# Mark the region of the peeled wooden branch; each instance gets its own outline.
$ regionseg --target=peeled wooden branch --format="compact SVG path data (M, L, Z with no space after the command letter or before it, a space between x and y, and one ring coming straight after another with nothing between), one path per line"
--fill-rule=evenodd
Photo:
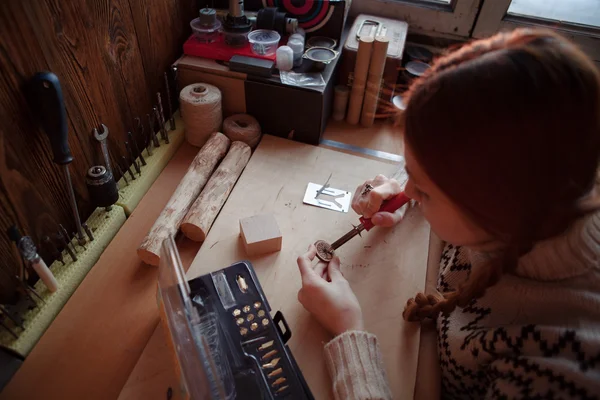
M197 199L189 210L181 225L181 229L187 238L200 242L204 241L218 213L227 199L237 180L248 162L251 155L251 149L247 144L237 141L232 144L227 155L214 173Z
M138 256L146 263L155 266L159 266L161 243L170 235L175 235L188 210L209 179L214 169L218 163L226 154L230 143L229 139L221 133L216 132L212 134L206 143L201 149L192 162L188 170L148 234L143 241L137 251Z

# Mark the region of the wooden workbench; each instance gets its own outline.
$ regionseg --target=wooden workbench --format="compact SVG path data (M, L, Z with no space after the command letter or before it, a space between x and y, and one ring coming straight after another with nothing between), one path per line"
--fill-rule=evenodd
M308 182L325 182L331 173L330 186L353 192L357 185L379 173L389 174L395 172L397 167L271 136L265 136L235 187L189 270L187 275L189 279L223 268L241 259L248 259L239 237L239 219L267 212L276 215L283 237L283 247L280 252L260 257L250 257L267 297L274 308L283 312L292 331L291 349L315 397L321 399L330 398L331 384L326 371L322 351L323 343L329 339L325 332L297 301L297 292L302 285L295 259L304 252L309 244L320 238L331 241L347 232L357 220L355 213L341 213L321 208L304 205L302 201ZM338 252L342 260L342 271L353 287L362 305L367 329L379 337L388 373L392 376L391 385L395 398L407 398L413 394L417 367L419 340L419 325L405 323L401 317L407 293L414 293L425 288L429 227L415 208L407 216L404 222L393 229L376 229L340 248ZM143 392L126 387L120 398L138 399L150 395L148 383L137 385ZM162 366L156 371L142 363L146 357L142 356L139 374L151 377L153 387L158 382L156 374L162 370ZM159 339L151 340L146 352L156 355L158 351L150 346L163 344ZM158 327L155 335L162 335L162 327ZM172 375L169 383L174 384Z
M123 227L102 257L1 395L1 399L60 398L112 399L163 398L169 387L176 388L178 383L162 331L158 328L158 314L155 301L156 269L143 266L135 254L135 247L148 230L180 180L197 150L185 143ZM308 175L317 182L323 182L333 170L332 186L345 186L352 191L359 182L390 169L389 165L362 159L342 160L345 155L308 146L303 151L285 154L283 163L281 149L272 143L297 144L287 141L269 139L271 156L279 156L279 164L267 164L268 176L241 178L188 274L192 277L208 271L201 267L203 261L213 260L219 268L244 256L237 244L237 217L255 214L261 210L275 212L284 232L284 248L281 253L252 260L274 309L282 309L291 325L294 336L291 346L315 394L328 393L328 386L319 352L324 334L321 329L301 308L295 300L299 281L294 259L316 238L332 239L347 229L356 217L352 214L340 214L299 204L298 193L303 192ZM365 310L368 327L380 337L386 349L388 372L394 372L394 360L414 366L401 383L395 382L393 390L413 391L403 384L413 385L416 360L415 344L418 340L418 330L413 326L401 333L400 313L407 294L394 292L393 279L378 282L388 286L385 296L366 296L369 285L360 287L360 283L381 280L379 271L392 268L392 264L382 266L352 269L348 262L359 260L349 250L348 254L340 253L346 262L344 270L355 287ZM419 230L420 243L416 246L400 245L405 249L400 264L406 264L409 247L418 248L412 261L415 269L425 270L427 230L416 214L412 217ZM179 239L178 245L184 264L188 266L200 245ZM290 161L301 162L306 166L292 176L300 179L296 186L280 172L291 168ZM310 351L298 351L298 336L308 338ZM294 207L311 208L310 217L294 211ZM400 346L413 341L408 355L401 352ZM252 197L252 201L239 203L240 193ZM411 293L424 284L424 274L414 280L422 282L411 289ZM301 232L295 241L288 233L297 229ZM283 275L288 282L285 291L279 280ZM394 330L405 335L404 340L393 335Z

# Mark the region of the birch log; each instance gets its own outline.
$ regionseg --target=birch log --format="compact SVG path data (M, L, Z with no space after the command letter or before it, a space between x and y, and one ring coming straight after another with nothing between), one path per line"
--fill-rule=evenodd
M212 134L206 143L201 149L192 162L188 170L158 218L136 252L141 260L150 265L158 266L160 261L160 251L162 243L169 235L175 235L190 206L198 196L210 177L217 164L226 154L230 143L229 139L221 133L217 132Z
M251 155L251 149L247 144L237 141L232 144L228 154L214 173L199 196L190 208L181 225L181 229L186 237L195 241L200 242L204 241L218 213L227 199L237 180L248 162Z

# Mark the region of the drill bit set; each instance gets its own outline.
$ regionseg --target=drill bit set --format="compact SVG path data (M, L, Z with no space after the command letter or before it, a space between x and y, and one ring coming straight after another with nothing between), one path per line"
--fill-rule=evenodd
M40 239L41 245L37 246L29 236L13 236L24 263L23 274L13 274L18 296L0 309L0 343L24 355L30 351L73 292L94 265L102 252L159 174L170 159L183 139L183 130L172 132L176 128L169 88L166 88L167 102L157 94L150 125L146 127L141 118L135 118L135 130L123 134L127 157L118 157L109 150L109 128L103 124L92 130L93 137L99 144L103 161L97 165L93 165L85 171L85 181L91 202L96 208L84 223L80 217L75 187L72 182L72 174L79 173L69 165L74 159L69 146L67 115L61 85L57 76L50 72L41 72L34 75L26 87L28 101L34 116L49 140L54 163L58 164L64 173L65 191L68 195L73 221L62 221L55 233L47 234ZM163 103L170 116L168 120L163 112ZM34 284L34 272L42 279ZM169 80L165 72L165 84L169 86ZM120 187L116 180L119 175L122 180ZM124 171L129 172L129 179L125 176ZM38 246L44 258L38 254ZM129 186L134 179L137 184ZM146 158L153 155L152 160Z
M210 398L237 399L314 399L286 343L291 338L291 332L283 316L279 311L271 318L271 309L250 262L240 262L221 270L196 278L187 283L173 239L169 237L163 244L159 273L159 285L161 317L170 334L184 385L191 398L204 398L200 395L208 393Z
M124 146L127 154L123 156L116 156L110 155L110 160L114 166L116 172L121 177L118 183L118 197L117 204L123 208L127 216L129 216L184 140L184 130L181 122L177 123L179 116L173 109L170 80L166 71L164 77L166 97L161 96L161 92L156 92L156 101L149 113L134 118L133 129L127 132L125 136Z
M162 103L161 92L156 92L157 105L153 106L152 113L145 115L148 124L146 132L142 119L138 117L134 118L135 127L133 131L128 131L125 136L124 145L127 156L121 156L115 159L109 150L107 145L108 129L103 123L100 130L93 128L93 136L100 143L104 160L104 166L98 165L89 168L86 178L86 182L97 207L108 207L117 202L119 188L116 182L115 174L112 170L111 165L115 168L125 185L129 187L129 182L133 181L142 176L142 169L148 165L143 154L145 149L148 157L153 156L153 150L160 147L162 141L166 144L170 144L169 131L174 131L176 127L175 118L172 111L168 77L166 71L164 77L166 88L168 109L171 117L166 121ZM136 136L141 139L143 145L140 150ZM170 126L167 130L167 121Z

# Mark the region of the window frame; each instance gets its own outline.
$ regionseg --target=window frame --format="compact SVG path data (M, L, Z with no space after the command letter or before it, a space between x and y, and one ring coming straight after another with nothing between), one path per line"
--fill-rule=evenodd
M446 4L416 0L353 0L351 9L353 15L362 14L376 15L407 21L411 30L434 32L463 37L469 37L477 16L480 5L480 0L451 0L450 4Z
M482 38L490 36L499 31L509 31L519 28L530 27L544 27L556 31L576 43L600 66L600 28L591 27L572 23L525 16L508 15L508 10L512 0L484 0L481 6L481 10L474 27L472 35L473 38Z

